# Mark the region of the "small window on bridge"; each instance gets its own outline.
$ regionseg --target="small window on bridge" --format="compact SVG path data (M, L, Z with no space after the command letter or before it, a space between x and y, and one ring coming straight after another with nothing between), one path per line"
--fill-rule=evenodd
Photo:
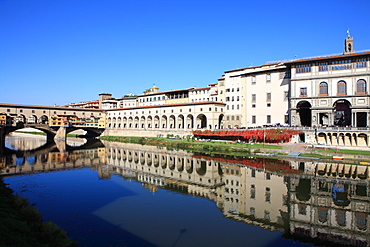
M10 112L10 109L7 109L7 112Z

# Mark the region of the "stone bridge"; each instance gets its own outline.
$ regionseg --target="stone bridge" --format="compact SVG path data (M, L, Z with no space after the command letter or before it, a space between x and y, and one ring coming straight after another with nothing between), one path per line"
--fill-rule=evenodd
M0 123L0 142L4 142L5 135L17 130L24 128L32 128L43 131L47 134L47 139L50 140L55 138L60 139L65 139L66 134L78 129L82 129L87 132L87 137L95 137L101 135L104 130L104 128L91 127L91 126L80 127L50 126L51 119L60 116L74 116L79 119L94 118L102 118L105 114L103 110L96 109L76 108L53 106L39 106L29 105L7 104L0 104L0 113L3 118Z

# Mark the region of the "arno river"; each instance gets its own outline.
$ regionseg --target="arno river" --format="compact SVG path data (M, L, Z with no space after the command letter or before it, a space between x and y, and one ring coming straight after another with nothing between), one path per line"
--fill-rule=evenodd
M336 245L370 246L370 200L369 171L365 165L350 166L342 163L320 163L314 160L277 160L246 157L236 159L232 157L211 157L207 154L192 153L142 145L94 141L85 142L81 140L47 145L41 137L14 137L6 139L6 149L2 150L1 165L5 183L21 196L26 198L39 209L45 220L53 221L66 231L69 236L79 242L81 246L289 246Z

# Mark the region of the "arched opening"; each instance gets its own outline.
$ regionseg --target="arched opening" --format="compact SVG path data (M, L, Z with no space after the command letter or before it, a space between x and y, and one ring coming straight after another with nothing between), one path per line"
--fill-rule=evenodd
M145 118L143 115L140 119L141 127L142 129L146 129L145 128L146 123Z
M147 128L152 128L152 122L153 120L151 116L150 115L147 119Z
M162 120L161 118L162 124L162 128L165 129L167 128L167 117L166 116L162 116Z
M225 115L221 114L218 119L218 126L215 128L222 129L223 129L223 122L224 116Z
M205 161L200 161L200 165L199 162L196 166L196 171L198 175L203 176L205 175L207 170L207 165L206 167L207 162Z
M21 114L17 116L15 120L15 121L17 125L24 123L26 123L26 117L22 114Z
M311 127L312 120L311 105L308 101L302 101L297 104L297 113L298 113L300 118L300 122L301 126L304 126Z
M301 143L305 143L305 134L303 131L301 134L300 132L298 136L299 138L299 142Z
M37 116L36 115L32 115L28 117L27 122L29 124L37 124Z
M178 118L178 128L180 129L184 129L184 116L183 115L179 115Z
M175 116L173 115L172 114L169 118L169 124L171 129L176 128Z
M334 117L334 125L341 126L350 126L351 124L351 104L346 100L339 100L335 102L333 106L334 107L333 111Z
M154 128L159 128L159 123L160 121L159 116L155 116L154 121Z
M134 128L139 128L139 118L137 117L135 117L134 122Z
M46 115L42 115L39 119L39 121L38 119L39 124L48 124L48 117Z
M203 114L201 114L197 116L197 128L199 129L206 128L207 126L207 119L205 115Z
M296 194L297 199L301 201L308 201L311 197L311 180L309 179L300 179L298 185L296 189L297 193Z
M327 96L328 94L328 83L326 82L321 82L319 85L319 95L322 96Z
M193 115L189 115L191 114L187 115L187 121L186 119L187 124L187 128L190 129L194 128L194 120Z

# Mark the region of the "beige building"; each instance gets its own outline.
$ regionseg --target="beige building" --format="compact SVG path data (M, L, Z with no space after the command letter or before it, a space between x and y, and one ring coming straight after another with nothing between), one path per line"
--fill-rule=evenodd
M187 103L169 104L118 109L107 110L107 121L105 135L117 135L124 134L123 130L130 131L131 135L135 131L144 131L143 135L150 136L155 136L161 133L157 132L165 131L174 133L183 132L183 135L190 134L193 129L216 129L221 127L224 113L224 104L220 102L202 102L200 103Z
M282 63L274 63L260 66L256 66L233 70L225 71L224 75L218 81L218 85L219 99L226 104L224 123L224 128L254 127L268 125L283 125L288 124L288 97L290 73L286 66Z

